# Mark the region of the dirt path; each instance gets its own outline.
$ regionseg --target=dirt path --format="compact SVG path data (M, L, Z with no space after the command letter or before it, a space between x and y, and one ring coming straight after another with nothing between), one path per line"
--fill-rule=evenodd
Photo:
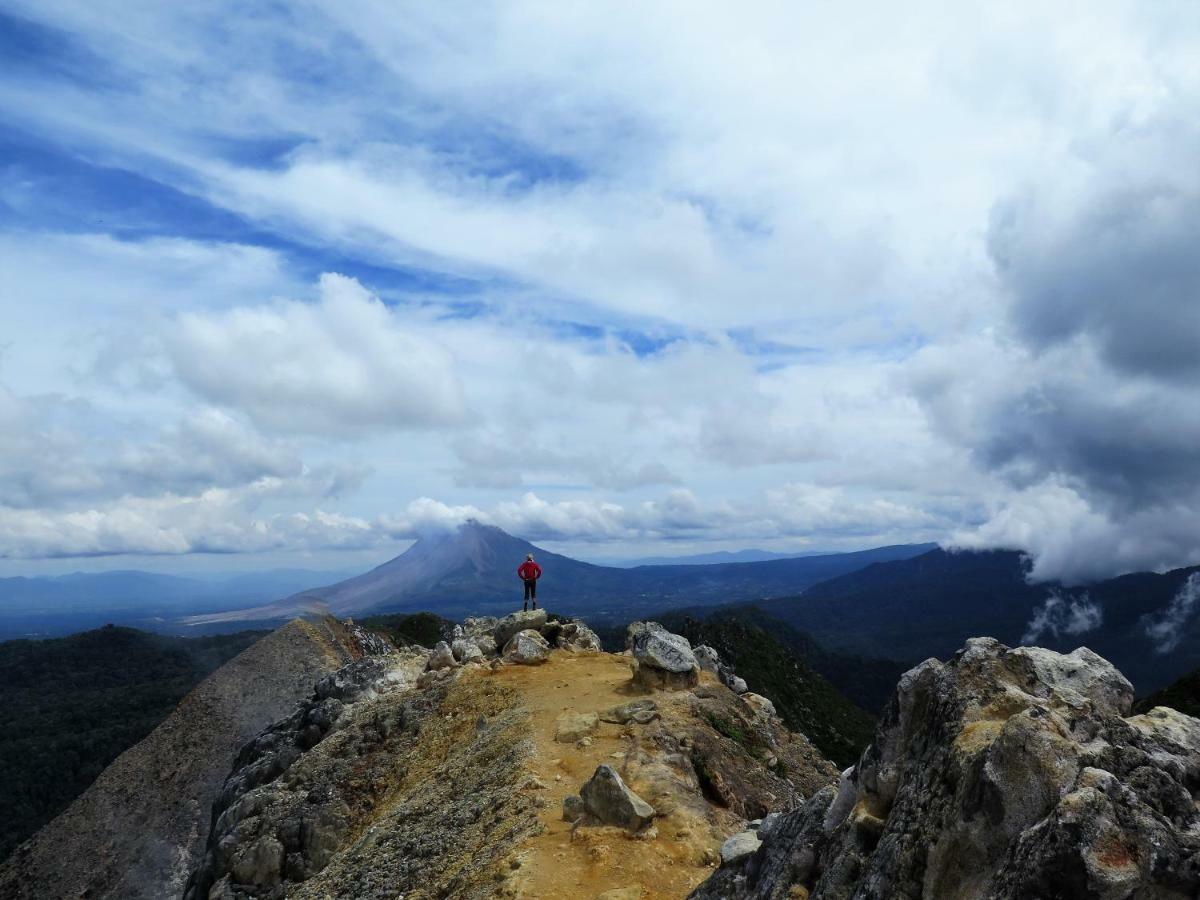
M524 843L516 853L521 866L510 882L518 898L594 898L613 889L633 889L620 899L680 900L713 871L705 862L739 820L720 810L698 810L694 803L673 803L663 795L663 784L639 779L640 766L625 773L630 786L659 810L675 807L670 813L657 819L647 835L633 837L614 827L580 828L572 841L570 823L562 821L562 801L567 795L577 793L599 764L608 763L621 772L624 752L631 746L631 729L603 722L587 747L554 741L557 719L563 712L599 713L635 698L624 691L631 674L628 657L591 653L555 653L547 664L535 667L507 666L493 675L519 690L531 713L536 752L532 764L533 773L546 787L537 791L546 801L539 815L545 831ZM690 715L683 694L657 693L655 697L668 724L677 717Z

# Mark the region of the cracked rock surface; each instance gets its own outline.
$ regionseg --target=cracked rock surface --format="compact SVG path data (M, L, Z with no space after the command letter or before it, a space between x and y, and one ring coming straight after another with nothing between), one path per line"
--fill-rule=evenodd
M1200 896L1200 722L1164 707L1129 717L1133 687L1112 665L1085 648L1065 655L1037 648L1011 649L992 639L973 639L949 663L929 660L904 675L884 714L874 742L835 787L818 790L804 805L772 821L757 852L719 871L691 894L695 898L994 898L1146 898L1178 900Z

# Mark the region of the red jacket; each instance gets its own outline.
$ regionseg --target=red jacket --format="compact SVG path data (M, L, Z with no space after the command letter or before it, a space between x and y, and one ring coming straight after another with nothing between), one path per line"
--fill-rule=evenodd
M525 561L517 570L518 576L524 580L535 580L541 577L542 573L542 569L534 561Z

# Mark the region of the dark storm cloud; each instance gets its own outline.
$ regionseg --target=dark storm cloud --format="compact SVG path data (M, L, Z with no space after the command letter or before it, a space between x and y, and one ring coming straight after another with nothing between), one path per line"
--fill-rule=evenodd
M1027 480L1057 472L1122 509L1136 509L1171 501L1194 491L1200 479L1200 282L1200 185L1194 160L1200 157L1200 133L1188 125L1160 124L1116 132L1083 163L1082 177L1068 172L1061 183L1030 188L995 207L988 244L998 273L1011 298L1011 318L1015 332L1031 352L1036 378L1001 407L1002 417L978 453L986 464Z
M1194 562L1200 555L1195 539L1200 519L1200 246L1200 133L1194 127L1159 121L1137 128L1120 128L1078 147L1073 158L996 203L991 218L987 244L1008 310L1002 326L956 347L931 348L918 359L912 386L938 431L969 451L976 463L1018 491L998 501L987 524L960 537L964 546L1009 546L1027 550L1035 559L1035 576L1074 582L1138 569L1163 568Z
M1095 161L1079 197L1069 191L1032 188L995 207L989 234L989 249L1001 279L1013 296L1012 318L1020 334L1038 350L1083 336L1094 342L1107 363L1124 372L1168 379L1194 379L1200 372L1200 191L1194 162L1200 152L1200 140L1194 130L1164 124L1131 135L1117 134L1111 160Z

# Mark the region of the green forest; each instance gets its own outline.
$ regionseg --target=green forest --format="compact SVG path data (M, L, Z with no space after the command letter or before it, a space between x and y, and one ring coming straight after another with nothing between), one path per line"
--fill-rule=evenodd
M170 637L112 625L64 638L41 640L16 640L0 643L0 680L6 701L0 706L0 796L3 800L0 822L0 860L70 804L119 754L152 731L190 690L209 673L261 637L264 631L191 638Z

